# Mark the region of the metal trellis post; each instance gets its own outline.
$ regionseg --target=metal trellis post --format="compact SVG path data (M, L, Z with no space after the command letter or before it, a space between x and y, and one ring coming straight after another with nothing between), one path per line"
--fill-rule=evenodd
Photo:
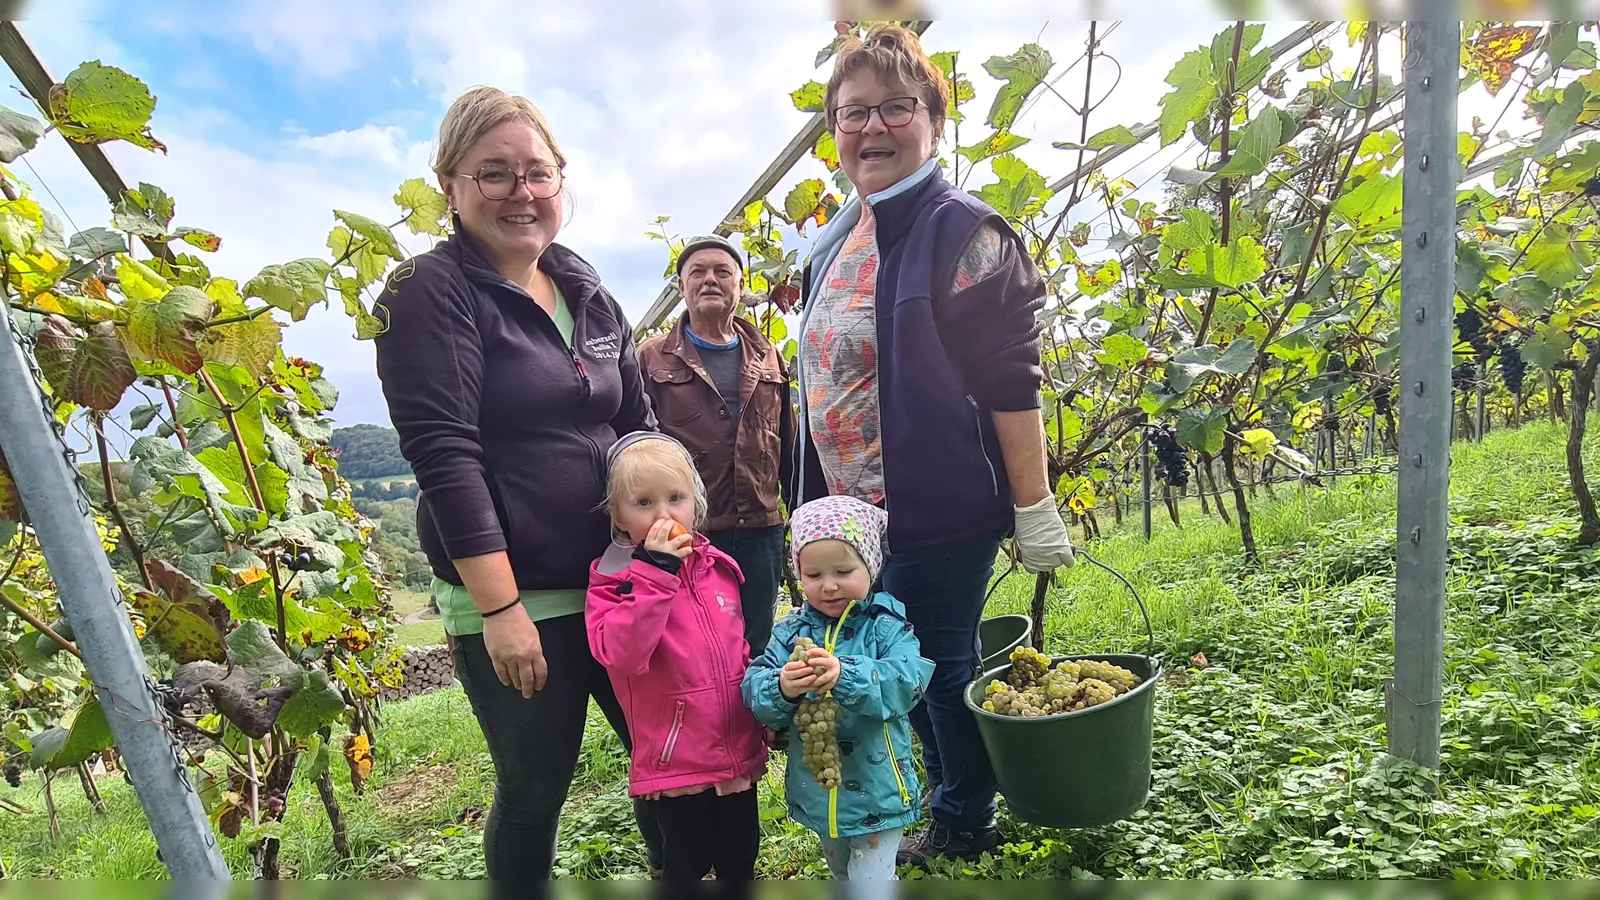
M71 624L86 667L157 844L159 854L174 879L228 879L229 873L168 724L167 714L156 694L90 513L91 509L78 472L70 462L54 417L47 412L34 364L5 302L0 304L0 443L57 590L66 619Z
M1149 444L1148 431L1141 440L1141 479L1142 501L1143 533L1145 540L1150 540L1152 534L1151 473L1151 450Z
M1453 402L1451 383L1457 146L1457 98L1459 86L1460 23L1452 0L1418 0L1423 20L1406 22L1404 176L1402 225L1400 447L1398 494L1394 678L1388 682L1388 752L1434 769L1439 764L1443 678L1443 643L1448 522L1449 459Z
M1481 444L1484 440L1486 429L1486 396L1485 383L1487 369L1485 364L1479 363L1477 367L1477 373L1478 381L1475 389L1476 395L1476 418L1475 441Z

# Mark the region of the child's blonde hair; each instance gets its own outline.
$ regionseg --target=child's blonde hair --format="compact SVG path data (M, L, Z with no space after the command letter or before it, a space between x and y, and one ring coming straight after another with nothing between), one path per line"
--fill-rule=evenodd
M685 449L673 440L642 440L624 447L612 462L608 478L605 506L614 524L618 518L618 504L633 493L651 475L663 473L682 478L690 485L694 503L694 515L693 530L699 531L707 517L708 503L703 480Z

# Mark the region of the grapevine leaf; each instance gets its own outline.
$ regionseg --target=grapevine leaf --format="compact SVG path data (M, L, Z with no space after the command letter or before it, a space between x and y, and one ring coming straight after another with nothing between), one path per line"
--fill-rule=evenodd
M257 484L261 491L269 513L275 516L286 514L288 509L288 492L289 474L269 460L256 466Z
M1278 446L1277 434L1266 428L1253 428L1244 431L1241 435L1245 451L1258 459L1262 459Z
M77 328L59 316L51 315L46 318L45 328L37 339L37 355L41 370L61 398L77 405L107 413L117 406L126 390L137 378L133 364L113 322L101 322L89 329L86 335L80 335Z
M809 178L794 186L784 199L784 212L789 221L802 230L806 221L818 213L825 190L824 182L819 178Z
M201 345L202 353L208 361L244 368L253 378L259 378L266 373L276 355L282 334L282 327L263 310L259 310L250 319L209 328ZM222 318L235 318L251 314L234 281L224 278L213 278L205 285L205 293L217 303L217 315Z
M795 108L802 112L815 113L824 111L825 105L826 85L816 81L812 80L791 92L791 99Z
M1178 166L1168 167L1163 180L1185 186L1192 186L1205 183L1211 180L1214 173L1207 171L1190 169Z
M129 248L122 234L99 226L74 234L69 243L69 251L73 256L88 259L96 259L115 254L126 254Z
M1242 236L1226 247L1208 244L1197 250L1191 250L1185 260L1186 271L1163 271L1156 276L1156 281L1164 287L1176 290L1189 290L1212 287L1235 288L1260 278L1266 267L1263 248L1252 237Z
M1078 290L1088 297L1099 296L1111 290L1120 282L1122 275L1122 267L1120 261L1114 258L1104 261L1093 268L1083 265L1078 266Z
M304 672L290 660L276 644L268 627L260 620L245 620L229 634L226 642L235 664L248 665L263 675L285 681L296 681Z
M1565 358L1568 351L1573 347L1574 340L1573 336L1554 327L1548 323L1539 323L1535 329L1535 333L1524 342L1520 349L1523 360L1528 364L1544 369L1551 369Z
M169 290L159 300L139 302L130 313L128 333L139 350L142 358L170 363L186 374L193 374L205 363L197 343L202 336L217 304L203 290L187 285L180 285Z
M1104 365L1121 370L1129 369L1147 356L1148 348L1143 341L1126 334L1111 334L1102 341L1102 350L1095 355L1095 359Z
M1053 194L1042 176L1014 154L1006 153L994 158L992 167L998 179L973 194L1011 221L1024 219L1039 211Z
M302 321L313 304L327 302L326 280L331 271L329 264L323 260L315 258L303 258L281 265L268 265L244 285L244 297L262 299L270 305L288 312L294 322Z
M1160 134L1161 146L1166 147L1181 137L1191 122L1205 115L1216 96L1218 86L1207 49L1195 49L1184 55L1168 74L1164 80L1175 89L1161 98Z
M91 696L62 720L62 726L68 731L60 747L50 758L46 767L51 770L69 769L87 761L96 754L112 746L114 739L99 699Z
M233 421L237 426L252 465L257 465L268 457L264 427L264 414L259 387L259 379L241 367L211 363L205 367L233 412Z
M1134 145L1140 143L1140 138L1125 125L1117 125L1098 132L1081 145L1070 142L1053 142L1055 148L1068 150L1083 149L1096 151L1117 146Z
M356 277L353 282L357 289L374 283L381 279L387 270L390 262L386 256L375 250L371 244L361 239L343 226L334 226L325 243L335 258L356 269Z
M332 724L345 709L345 704L339 693L329 686L326 672L315 671L310 674L309 684L294 693L284 705L276 723L291 735L300 738L308 738L325 726Z
M403 181L393 198L394 202L406 213L405 224L413 234L429 234L442 236L446 234L443 222L449 212L449 203L444 194L421 178L417 177Z
M1400 226L1400 212L1402 207L1403 191L1402 178L1398 175L1377 174L1369 177L1356 187L1339 198L1334 204L1335 213L1360 228L1372 228L1379 232L1397 230Z
M1028 143L1029 139L1004 130L998 130L986 139L970 146L957 148L957 152L974 165L984 160L1016 149Z
M16 112L8 108L0 107L0 162L11 163L33 148L44 133L44 124L37 119Z
M146 562L145 572L162 593L158 594L139 588L132 592L131 602L144 618L148 634L165 652L180 664L206 660L220 663L226 661L227 651L223 638L230 620L227 609L216 596L173 566L159 559Z
M1534 274L1552 288L1560 288L1583 274L1584 263L1579 258L1578 247L1568 226L1559 224L1548 226L1528 249L1527 262Z
M25 254L12 254L8 257L11 281L25 300L31 301L42 294L53 291L72 266L71 259L59 259L47 250L39 248L37 241L33 252Z
M1225 435L1225 409L1213 409L1185 408L1179 412L1176 434L1179 443L1205 453L1216 453L1222 449Z
M335 210L334 215L355 233L366 240L374 251L398 261L403 261L405 256L395 237L388 227L372 219L350 212Z
M124 253L116 256L116 268L119 286L123 295L130 301L137 303L156 300L168 292L172 287L166 279L143 263Z
M1253 120L1240 132L1237 148L1227 164L1212 177L1249 177L1264 171L1277 153L1282 141L1284 116L1273 106L1266 106L1261 109Z
M220 249L221 237L207 230L183 226L178 228L173 232L174 236L191 245L206 252L214 252Z
M1206 345L1185 350L1173 356L1167 363L1166 374L1172 389L1180 394L1188 391L1198 379L1208 374L1238 374L1247 370L1255 362L1257 350L1255 341L1249 338L1240 338L1230 344L1226 351L1221 351L1214 345Z
M1551 190L1559 192L1578 192L1588 180L1600 173L1600 141L1589 141L1582 144L1578 149L1563 157L1544 163L1547 173L1547 184Z
M1321 67L1329 62L1332 58L1333 54L1330 48L1323 46L1317 46L1300 57L1297 64L1297 71L1304 71Z
M147 428L160 412L161 408L158 404L150 403L138 405L129 411L130 427L137 432Z
M223 496L231 502L242 506L253 505L246 485L248 480L244 469L243 462L236 451L231 448L209 447L194 454L196 460L200 462L220 483L224 492Z
M36 239L42 236L44 223L43 212L36 202L28 198L20 198L16 200L0 200L0 248L7 254L28 254L34 249Z
M1588 97L1588 91L1582 83L1574 82L1561 90L1561 99L1546 114L1540 140L1530 153L1533 158L1542 158L1557 153L1582 114Z
M1534 48L1534 40L1541 31L1537 27L1497 26L1485 26L1463 47L1462 62L1469 74L1478 75L1491 96L1497 95L1507 82L1516 69L1516 61Z
M998 91L989 111L987 124L998 130L1010 130L1024 103L1048 75L1053 65L1051 54L1037 43L1028 43L1011 56L994 56L984 63L984 68L989 74L1006 82Z
M65 136L77 143L98 144L113 140L123 140L145 149L166 152L166 147L151 134L148 124L157 100L142 81L117 68L105 66L95 59L81 64L69 74L63 82L52 86L48 94L47 114L54 126Z
M812 156L821 161L831 173L839 170L841 163L839 152L835 139L831 131L825 130L819 135L817 142L811 151ZM754 227L758 223L752 222L749 227Z
M113 211L113 225L117 230L163 240L167 237L167 229L175 213L175 202L161 187L141 182L137 189L129 189L115 205Z
M319 541L335 543L357 540L358 534L353 527L342 521L332 510L319 510L312 513L284 520L276 521L253 537L250 543L259 547L282 545L308 546Z
M29 737L29 741L32 747L29 759L29 768L35 770L52 770L56 768L53 764L53 760L65 746L68 736L68 730L58 725L50 727Z

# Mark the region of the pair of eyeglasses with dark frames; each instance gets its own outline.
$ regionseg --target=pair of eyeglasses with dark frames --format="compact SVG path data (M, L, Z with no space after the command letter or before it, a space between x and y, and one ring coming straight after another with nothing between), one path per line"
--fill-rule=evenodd
M457 173L475 181L482 196L487 200L498 201L507 199L514 193L518 184L526 184L534 199L544 199L555 196L561 189L563 178L560 168L553 166L533 166L526 173L518 174L508 167L497 165L484 165L475 174Z
M920 99L913 97L896 97L873 106L856 104L838 106L834 112L834 125L842 133L858 133L866 127L873 112L877 111L881 120L886 127L901 127L909 123L915 115Z

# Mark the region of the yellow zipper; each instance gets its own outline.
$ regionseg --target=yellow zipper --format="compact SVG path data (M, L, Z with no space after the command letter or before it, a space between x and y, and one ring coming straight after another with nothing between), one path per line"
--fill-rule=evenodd
M889 725L885 721L884 726L884 736L889 755L889 759L899 790L903 805L909 807L911 802L907 786L898 767L898 762L891 739Z
M830 654L834 653L837 640L842 630L842 626L846 618L857 602L853 600L847 604L836 623L825 631L825 648ZM838 839L837 818L837 786L829 790L829 833L831 839ZM843 768L842 757L839 761L839 774L842 781ZM831 698L831 689L823 695Z

